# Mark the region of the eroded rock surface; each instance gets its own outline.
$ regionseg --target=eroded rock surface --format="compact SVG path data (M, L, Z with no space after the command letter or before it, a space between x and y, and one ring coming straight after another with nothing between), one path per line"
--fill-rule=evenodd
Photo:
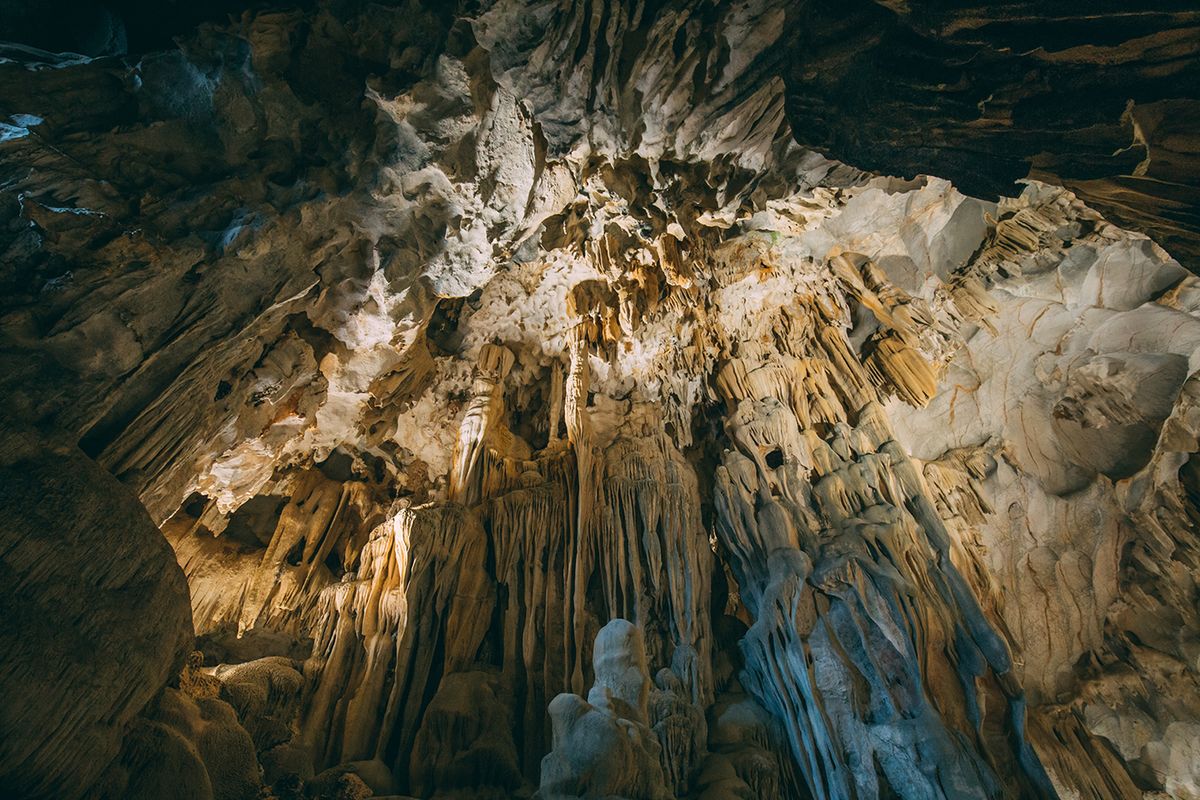
M538 797L547 800L565 800L582 797L636 797L657 800L670 797L662 765L662 749L649 725L649 681L645 650L640 630L627 620L614 619L598 632L593 653L594 683L586 699L570 693L561 694L549 704L554 730L553 748L542 762Z
M115 6L93 57L6 48L0 71L0 380L9 426L53 434L4 433L6 599L0 785L31 797L503 798L1077 798L1200 797L1200 628L1196 598L1200 504L1199 318L1190 202L1163 200L1189 183L1192 144L1164 91L1194 71L1194 12L1149 10L1129 20L1146 38L1113 42L1107 5L1091 24L1066 11L1058 31L1109 31L1061 50L1012 51L1015 11L935 13L921 4L851 4L835 28L793 31L802 15L831 26L829 9L776 2L639 4L493 1L464 6L316 3L185 25L177 45L123 51ZM977 46L984 66L936 92L923 152L883 135L904 113L863 115L846 87L882 71L894 111L921 88L870 53L915 52L926 41L931 76ZM873 175L801 148L800 141L865 167L945 173L1000 200L969 198L941 177ZM1134 104L1086 115L1087 92L1114 73ZM1059 136L1037 127L1067 84L1080 89ZM929 131L957 96L990 122ZM1048 183L1009 184L1031 157ZM995 146L998 159L974 170L962 154Z
M0 431L0 579L5 587L0 599L0 647L4 653L0 667L0 793L13 797L78 797L92 787L121 748L126 728L184 663L193 635L185 577L135 495L77 449L29 431Z

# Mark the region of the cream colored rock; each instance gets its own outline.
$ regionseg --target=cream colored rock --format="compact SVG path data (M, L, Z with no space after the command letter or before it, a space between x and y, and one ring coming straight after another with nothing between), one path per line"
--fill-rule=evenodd
M561 694L551 702L550 711L554 726L553 750L542 761L538 800L562 800L591 797L634 797L660 800L671 796L660 762L660 746L648 723L649 682L646 657L639 629L627 620L614 619L601 629L595 642L593 669L596 678L586 701L577 695Z
M1112 226L1068 191L1034 182L995 204L965 197L943 179L875 177L796 147L804 119L783 89L822 78L787 74L793 39L819 35L782 0L669 4L488 0L460 13L428 3L251 11L189 32L167 52L91 60L9 51L0 60L0 151L4 302L0 304L0 386L13 421L64 435L132 488L171 544L187 578L200 655L173 687L160 692L192 645L179 574L153 535L120 536L131 500L90 462L23 442L6 490L23 506L15 550L12 652L0 669L14 683L0 773L21 791L77 796L123 752L104 791L203 797L256 791L255 754L277 796L514 796L781 797L1126 797L1193 794L1200 658L1195 527L1200 517L1199 284L1153 242ZM25 630L66 646L69 658L40 658ZM926 20L921 4L891 4L879 19ZM90 645L80 657L69 647L78 628Z

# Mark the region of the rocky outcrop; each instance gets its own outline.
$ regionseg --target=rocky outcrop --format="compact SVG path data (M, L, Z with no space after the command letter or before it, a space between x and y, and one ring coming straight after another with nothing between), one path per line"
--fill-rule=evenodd
M264 789L252 739L229 704L214 697L194 697L168 687L145 714L134 723L126 737L120 757L109 769L92 795L103 800L147 800L167 796L212 800L236 800L261 796Z
M75 448L29 431L0 430L0 576L5 588L0 597L0 694L0 793L12 797L81 797L118 755L128 727L180 669L193 637L185 580L166 543L132 493Z
M1200 142L1195 133L1200 113L1200 12L1172 2L1092 4L1081 0L1043 8L1021 2L947 4L861 0L847 3L818 0L789 8L791 40L784 48L789 114L797 140L862 168L910 176L926 172L948 178L966 193L986 197L1013 194L1013 182L1028 177L1065 186L1113 222L1147 233L1194 271L1200 254L1200 212L1196 200L1200 183Z
M94 57L7 48L0 69L0 386L11 425L53 433L13 437L3 490L17 522L0 552L17 592L0 667L20 701L5 706L0 778L28 796L334 797L957 798L1194 796L1199 471L1197 280L1190 275L1187 182L1191 10L1135 13L1064 11L1051 27L1036 10L936 10L913 4L668 3L490 1L469 6L316 3L182 25L179 42L121 53L118 2ZM190 590L193 643L181 578L151 520L170 544ZM34 640L67 653L48 672ZM1046 181L1010 188L1031 167Z
M508 708L495 675L485 672L462 672L447 675L430 704L414 745L409 769L413 794L421 797L458 792L474 794L493 792L498 795L515 790L522 783L517 752L508 723Z

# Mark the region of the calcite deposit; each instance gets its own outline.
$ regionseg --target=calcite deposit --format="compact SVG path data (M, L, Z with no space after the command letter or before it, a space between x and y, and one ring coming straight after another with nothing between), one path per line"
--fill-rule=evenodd
M665 2L239 3L151 10L126 0L84 13L52 35L40 10L0 8L0 127L0 797L74 800L443 798L774 800L1200 798L1200 298L1195 129L1200 22L1194 9L1121 3L1051 12L1016 3L952 10L930 3Z

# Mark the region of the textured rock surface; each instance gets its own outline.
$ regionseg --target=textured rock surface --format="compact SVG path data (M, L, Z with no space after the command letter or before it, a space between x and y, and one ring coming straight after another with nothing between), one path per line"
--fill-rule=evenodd
M194 797L198 800L236 800L260 796L263 788L252 739L229 704L214 697L194 698L168 687L127 733L120 758L112 765L95 796L105 799L149 800L166 796Z
M562 693L551 702L549 709L554 728L553 748L542 762L538 797L547 800L564 800L581 797L636 797L657 800L670 797L662 764L663 752L649 724L649 681L645 648L639 628L626 620L614 619L603 627L596 638L593 654L594 683L586 699L574 694Z
M953 180L963 192L988 197L1012 193L1012 182L1029 176L1066 186L1114 222L1147 232L1193 270L1200 255L1200 137L1200 13L1193 4L1172 2L1096 3L1074 0L1047 5L1024 2L957 3L814 0L789 8L794 38L786 48L789 111L798 140L862 168L906 175L928 172Z
M891 798L1200 797L1200 621L1197 617L1200 292L1194 269L1193 9L1044 14L1026 7L951 11L923 4L496 2L465 5L320 3L223 15L173 14L177 45L117 25L133 6L114 3L88 57L6 48L0 79L0 386L9 420L79 444L88 457L20 435L11 439L12 545L0 551L19 591L0 675L55 682L54 706L5 706L3 775L28 796L365 797ZM86 588L52 610L86 629L87 650L45 673L23 627L51 620L18 604L51 599L82 575ZM131 490L158 524L187 577L199 654L178 670L192 643L180 578ZM903 178L872 175L804 149L800 144ZM109 608L104 594L128 584L130 603ZM1030 168L1051 183L1010 186Z
M126 727L181 666L193 636L185 580L168 547L132 493L76 449L28 432L0 431L0 577L5 589L0 598L0 651L0 695L0 794L12 797L78 797L93 784L120 749Z

